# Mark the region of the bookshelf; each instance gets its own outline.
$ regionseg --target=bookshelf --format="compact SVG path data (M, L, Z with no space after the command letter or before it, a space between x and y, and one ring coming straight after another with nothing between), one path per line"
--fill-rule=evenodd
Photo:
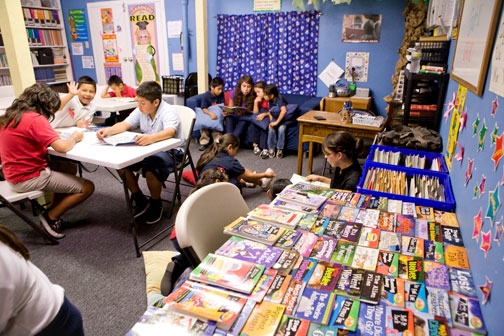
M32 56L33 65L36 81L56 86L67 83L73 79L71 60L68 49L64 24L61 9L60 0L22 0L21 3L28 42ZM0 33L0 86L12 85L4 44Z

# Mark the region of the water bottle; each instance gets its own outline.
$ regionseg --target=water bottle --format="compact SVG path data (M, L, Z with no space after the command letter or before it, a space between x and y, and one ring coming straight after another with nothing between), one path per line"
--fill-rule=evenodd
M410 72L414 73L418 73L420 71L422 54L421 48L419 42L415 42L415 47L411 54L411 59Z

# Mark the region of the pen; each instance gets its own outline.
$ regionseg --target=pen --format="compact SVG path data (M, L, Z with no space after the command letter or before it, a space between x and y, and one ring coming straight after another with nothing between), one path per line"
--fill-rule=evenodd
M309 195L308 194L304 192L299 192L298 190L297 194L303 196L304 196L308 199L309 199Z

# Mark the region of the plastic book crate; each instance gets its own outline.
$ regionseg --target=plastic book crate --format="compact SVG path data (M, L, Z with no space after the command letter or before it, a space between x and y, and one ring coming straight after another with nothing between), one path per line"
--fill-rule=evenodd
M422 52L421 64L447 64L448 62L450 46L450 40L446 41L421 41L420 45Z
M374 153L376 149L388 152L394 152L392 153L401 152L401 157L398 165L404 167L404 157L410 155L419 155L426 158L426 169L419 168L405 167L414 170L418 170L423 173L425 171L433 171L430 168L433 160L437 158L440 162L440 171L438 172L449 174L448 168L447 168L444 157L441 153L425 151L403 148L394 147L390 146L376 145L371 145L369 153L366 162L376 162L372 159L374 158ZM381 163L385 165L389 165L392 167L397 166L392 164L391 164Z
M179 76L162 76L162 83L163 93L166 94L176 94L183 93L183 77Z
M361 178L357 186L357 191L361 193L368 194L375 196L387 197L389 199L401 200L405 202L412 202L418 205L430 207L439 210L454 212L456 205L454 195L451 186L449 174L439 172L435 171L414 169L407 168L400 166L396 166L366 161ZM440 184L444 185L445 193L445 200L444 202L436 200L409 196L390 193L367 189L363 188L363 186L367 173L372 168L379 168L406 173L406 178L416 174L423 175L430 177L438 177Z

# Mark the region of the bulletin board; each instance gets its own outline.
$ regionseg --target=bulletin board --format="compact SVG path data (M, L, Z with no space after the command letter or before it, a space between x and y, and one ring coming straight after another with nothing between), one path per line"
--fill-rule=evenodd
M484 88L492 46L494 39L496 27L500 16L502 0L464 0L460 18L460 25L458 35L450 77L466 87L476 94L481 96Z

